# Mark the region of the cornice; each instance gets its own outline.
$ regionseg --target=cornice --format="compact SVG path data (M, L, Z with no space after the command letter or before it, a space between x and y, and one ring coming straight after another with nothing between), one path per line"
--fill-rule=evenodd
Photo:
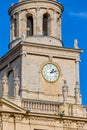
M69 127L74 121L76 123L77 127L81 126L81 127L86 124L87 124L87 118L79 117L65 116L60 116L53 114L55 115L51 114L44 114L29 112L26 111L26 113L22 113L10 112L12 111L8 112L0 111L0 118L2 115L2 119L5 120L9 120L10 116L11 117L15 118L16 121L22 121L22 119L34 121L36 120L36 121L40 121L51 122L49 123L53 122L54 123L56 121L60 121L64 124L63 125L67 127L67 122ZM32 122L34 123L36 122Z
M51 114L44 114L40 113L42 114L38 113L35 113L31 112L33 113L29 112L28 115L28 116L33 117L35 117L36 119L36 120L40 118L47 118L53 120L51 119L59 120L57 119L65 120L76 121L80 122L78 121L85 122L83 121L87 122L87 118L81 117L67 116L66 115L62 116L57 115L53 114L55 115ZM39 118L37 118L37 117L38 117Z
M37 47L46 48L58 50L71 52L82 53L84 51L82 49L78 49L70 48L62 47L50 45L40 44L34 43L30 43L25 41L21 44L25 46L30 46Z
M10 50L4 55L0 58L0 66L5 60L9 60L9 58L12 62L12 59L14 59L19 56L19 50L21 49L21 45L20 47L19 45L15 47ZM15 54L17 55L14 55L14 58L11 58L11 59L8 57L12 57L13 54ZM17 51L17 54L16 53Z
M16 8L21 6L25 4L34 3L39 3L37 2L42 3L50 3L60 7L62 13L64 9L64 8L62 4L55 1L47 0L25 0L27 1L23 1L15 4L9 8L8 13L10 14L12 10L14 10Z
M33 47L46 48L54 50L64 51L67 52L65 51L70 52L78 53L78 54L83 52L83 50L81 49L76 49L72 48L74 49L70 48L60 47L50 45L46 45L42 44L44 45L35 43L24 42L22 42L18 44L13 48L7 52L4 56L0 58L0 63L1 65L3 61L10 56L13 56L11 55L17 52L18 52L20 53L16 55L18 56L21 52L19 51L22 47L23 46L29 46Z

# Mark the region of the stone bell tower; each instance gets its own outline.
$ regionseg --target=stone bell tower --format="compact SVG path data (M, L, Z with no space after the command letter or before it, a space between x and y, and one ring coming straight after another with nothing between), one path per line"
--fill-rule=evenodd
M49 62L50 63L52 62L56 64L55 60L54 62L53 59L53 53L52 55L50 51L50 47L63 47L63 45L61 37L61 16L63 11L63 7L61 4L54 1L49 1L45 0L45 1L40 0L40 1L35 0L35 1L24 0L14 5L9 9L9 13L11 18L11 28L10 32L11 36L10 35L11 39L9 46L10 50L11 50L20 45L23 45L23 49L19 52L21 56L19 59L20 65L17 65L15 72L16 72L20 80L20 86L19 95L24 98L30 98L32 94L33 96L31 97L36 98L38 98L38 91L42 98L40 99L49 99L49 96L45 96L44 93L46 93L47 86L52 86L51 89L48 89L47 94L50 95L50 90L53 96L54 95L56 100L56 96L59 92L60 94L58 87L55 95L55 89L52 87L54 86L56 87L57 82L51 85L51 83L45 81L42 75L42 67L45 63ZM48 51L48 54L46 54L46 51ZM46 46L46 50L45 48Z
M6 130L7 126L9 130L16 130L20 129L23 130L27 129L32 130L71 130L75 130L79 129L80 130L87 130L87 115L86 110L87 108L82 106L80 90L79 67L81 49L78 48L78 41L74 39L74 48L68 48L64 47L62 40L61 26L61 18L63 10L63 6L60 3L53 0L21 0L15 4L10 7L9 12L11 22L10 31L10 35L9 52L4 55L0 60L0 98L1 96L0 104L1 116L0 120L3 125L0 125L1 130Z
M63 10L63 6L59 3L53 0L21 0L17 3L10 7L9 12L10 17L11 21L10 32L10 42L9 46L10 52L5 56L10 58L6 58L7 61L2 64L1 73L1 79L3 95L9 97L9 96L17 98L25 99L30 100L36 100L49 101L63 103L81 104L81 98L79 86L79 63L80 59L79 55L82 51L77 46L77 40L74 41L74 47L73 49L65 48L62 41L61 26L61 18ZM3 60L5 57L1 59L3 62L6 60Z

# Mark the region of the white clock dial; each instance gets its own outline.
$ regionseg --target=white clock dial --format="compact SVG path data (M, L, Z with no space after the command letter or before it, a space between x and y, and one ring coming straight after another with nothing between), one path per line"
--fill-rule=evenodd
M53 82L57 80L59 76L59 70L57 66L51 63L49 63L45 65L42 70L42 74L46 81L47 80L49 82Z

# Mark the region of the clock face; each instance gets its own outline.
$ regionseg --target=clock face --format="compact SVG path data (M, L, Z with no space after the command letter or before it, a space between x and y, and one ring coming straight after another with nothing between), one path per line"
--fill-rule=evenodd
M45 65L42 70L42 74L46 81L51 82L55 82L59 77L59 70L57 66L51 63L49 63Z

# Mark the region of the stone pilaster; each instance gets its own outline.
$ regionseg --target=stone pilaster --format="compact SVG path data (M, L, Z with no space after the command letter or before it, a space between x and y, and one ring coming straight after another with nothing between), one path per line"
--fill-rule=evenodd
M64 103L67 103L68 91L68 87L65 79L64 81L64 86L62 88L63 99Z
M79 76L79 65L80 59L78 59L80 58L76 59L75 63L76 65L76 82L80 83Z
M25 80L27 76L27 51L26 53L25 51L21 53L21 57L22 57L21 61L22 65L21 71L22 73L25 72L22 76L21 78L21 82L20 95L22 98L27 98L27 90L28 92L26 82L25 81L27 80Z
M26 98L27 100L28 96L28 92L27 87L22 87L21 91L20 89L20 95L23 97L21 98Z
M75 95L75 103L77 104L81 104L80 97L80 91L79 84L80 83L76 82Z

